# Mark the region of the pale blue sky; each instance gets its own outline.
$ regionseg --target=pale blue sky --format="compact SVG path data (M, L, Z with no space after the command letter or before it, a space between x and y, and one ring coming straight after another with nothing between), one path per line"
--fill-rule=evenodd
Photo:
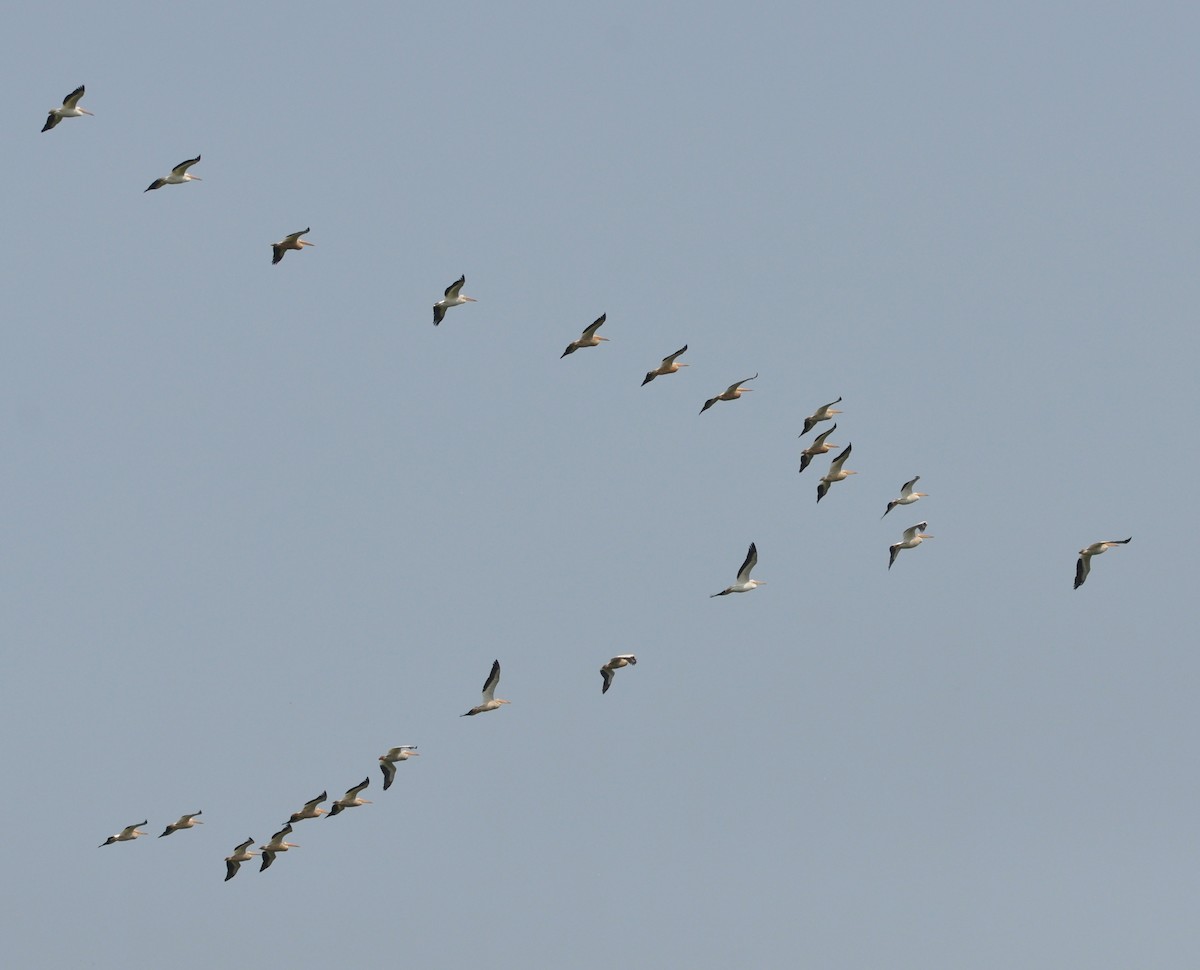
M4 441L2 768L10 789L0 853L6 952L23 967L178 968L363 965L536 967L1105 968L1196 966L1196 682L1194 575L1197 253L1196 10L1172 4L638 4L238 5L28 4L5 20L4 347L0 360L0 430ZM261 842L321 788L335 797L367 773L374 805L295 827L299 849L224 884L223 857L249 835ZM841 394L836 442L853 442L852 477L815 505L824 458L797 476L803 416ZM94 114L39 133L47 110L81 82ZM510 707L464 720L494 657ZM430 306L460 273L477 301L432 327ZM1072 591L1079 547L1133 535ZM764 588L720 599L753 539ZM402 742L421 747L384 794L375 757ZM887 546L920 519L937 538L887 567ZM198 153L201 182L142 193L151 180ZM563 347L603 311L610 342L559 360ZM315 247L271 267L269 243L308 225ZM879 520L887 501L916 473L930 498ZM698 415L702 401L757 370L753 394ZM641 388L644 372L686 342L688 368ZM640 658L601 696L599 664L626 651ZM152 837L97 850L105 836L145 817ZM199 808L207 825L157 840L167 822Z

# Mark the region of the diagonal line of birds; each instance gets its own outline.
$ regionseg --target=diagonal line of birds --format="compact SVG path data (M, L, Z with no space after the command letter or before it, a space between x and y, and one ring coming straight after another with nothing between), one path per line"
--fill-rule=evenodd
M261 856L260 873L270 867L278 855L300 846L287 840L296 823L325 816L332 818L346 810L373 804L361 794L371 786L369 774L362 782L347 789L344 795L332 801L328 809L320 806L329 799L327 790L303 804L271 838L256 848L253 836L238 844L226 858L225 882L233 878L244 863ZM751 576L758 562L758 546L752 541L732 584L709 598L750 592L767 583ZM858 473L845 467L853 448L848 441L817 482L817 503L826 498L834 486ZM480 703L459 716L466 717L496 711L511 701L495 697L501 674L500 660L495 659L483 686ZM86 93L82 84L65 97L61 105L50 109L42 132L50 131L65 120L94 115L78 105ZM1092 558L1133 540L1129 538L1094 542L1079 550L1073 588L1080 589L1090 574ZM462 293L467 281L464 274L445 288L442 299L433 304L433 325L440 326L449 310L478 300ZM891 571L901 552L914 549L933 536L927 533L928 522L921 521L904 529L900 539L889 545L887 570ZM385 792L391 787L397 774L396 765L418 755L416 745L398 745L378 757ZM611 338L598 335L608 318L604 312L567 345L560 358L599 346ZM843 446L828 440L838 427L836 423L820 433L801 451L799 473L803 473L815 459ZM202 180L188 171L202 160L199 154L174 166L168 175L155 179L143 192ZM309 226L270 244L273 265L279 264L287 253L316 245L303 237L312 232ZM690 348L686 343L646 373L641 386L677 373L689 364L679 360ZM699 415L721 402L736 402L754 389L744 386L760 377L757 373L728 385L724 390L703 402ZM914 489L922 476L916 475L901 484L899 497L887 501L882 519L898 507L911 505L930 496ZM618 670L638 664L635 654L617 654L601 666L602 694L608 693ZM835 407L844 400L841 396L811 412L803 421L800 438L843 411ZM148 833L140 827L150 824L146 819L107 837L101 847L134 840ZM183 815L167 826L158 839L203 824L200 811Z

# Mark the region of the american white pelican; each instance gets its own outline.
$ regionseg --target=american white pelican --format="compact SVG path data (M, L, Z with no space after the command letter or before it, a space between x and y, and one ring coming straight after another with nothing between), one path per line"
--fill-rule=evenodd
M738 572L736 582L717 594L711 594L710 598L726 595L732 593L739 593L752 590L766 582L761 580L751 580L750 575L758 560L756 545L751 542L746 558Z
M305 246L312 246L316 244L299 238L311 231L311 227L302 231L298 231L285 236L283 240L271 245L273 252L272 265L277 264L281 261L288 250L300 251Z
M285 837L293 831L292 826L289 822L280 830L274 834L269 842L260 846L262 857L262 863L260 867L260 872L269 867L273 862L276 854L300 846L297 844L284 841Z
M915 548L925 540L934 537L921 531L928 527L928 522L920 522L904 531L902 538L899 542L892 544L889 548L890 555L888 569L890 569L902 550Z
M657 368L647 373L642 383L643 386L658 377L674 373L681 368L689 365L677 362L677 358L687 351L688 347L686 343L681 349L663 359Z
M186 182L201 179L196 176L187 173L187 169L201 160L199 155L192 159L182 162L173 168L170 175L157 179L149 185L145 192L158 189L165 185L172 184L182 184Z
M345 809L372 803L368 800L362 799L359 795L369 784L369 775L362 783L347 790L343 797L333 802L329 815L331 817L335 816Z
M231 855L225 858L227 870L225 881L232 879L237 873L241 863L248 861L259 853L249 848L254 842L253 836L236 847Z
M831 419L833 415L843 412L832 407L843 400L839 395L839 398L832 402L819 408L805 419L800 438L809 431L818 423L822 421Z
M812 444L801 453L801 463L799 471L801 473L807 468L815 456L829 452L839 445L827 442L828 438L838 426L835 424L815 438Z
M434 305L434 326L440 325L448 308L461 305L467 302L478 302L474 298L462 295L461 290L465 283L465 274L456 281L446 288L443 299Z
M383 790L387 790L391 785L396 775L395 763L407 760L410 756L417 756L416 746L404 745L390 748L384 755L379 756L380 767L384 777Z
M164 837L184 828L191 828L198 824L204 824L196 818L203 813L199 812L182 815L179 820L166 826L165 830L159 837Z
M731 385L723 392L714 397L707 400L699 413L702 414L718 401L730 401L738 399L744 393L749 393L751 389L747 389L741 386L750 381L757 378L759 376L757 372L753 377L737 382Z
M614 677L616 670L629 665L636 665L637 660L635 655L619 655L614 657L600 668L603 680L602 693L606 693L610 686Z
M497 658L493 664L489 675L484 685L482 693L482 703L460 716L470 716L496 710L502 705L511 703L507 700L494 698L494 694L500 678L500 665Z
M921 479L919 475L903 484L900 497L894 500L888 502L885 512L881 518L884 517L897 506L913 504L921 498L927 497L928 493L917 492L913 491L914 484Z
M142 822L127 826L118 833L110 836L98 847L103 847L117 842L133 840L140 836L148 834L138 827L148 824L148 819Z
M856 471L844 469L844 464L851 452L852 444L848 444L844 450L833 460L829 469L819 482L817 492L817 503L827 494L833 483L842 481L850 475L856 474Z
M51 108L42 131L43 132L53 129L59 122L65 118L79 117L85 115L91 116L93 113L77 106L85 91L85 85L80 85L64 99L61 107Z
M301 820L312 818L318 818L323 814L327 814L329 810L318 807L320 803L327 799L327 792L323 791L320 795L305 803L302 809L298 812L292 813L289 819L289 823L293 823Z
M608 340L610 338L597 336L597 330L606 322L606 312L585 328L579 338L568 345L560 357L560 359L575 352L579 349L598 346L600 342Z
M1132 536L1124 540L1115 540L1092 543L1085 548L1080 550L1077 564L1074 588L1078 589L1085 581L1090 571L1092 557L1103 553L1113 547L1130 543Z

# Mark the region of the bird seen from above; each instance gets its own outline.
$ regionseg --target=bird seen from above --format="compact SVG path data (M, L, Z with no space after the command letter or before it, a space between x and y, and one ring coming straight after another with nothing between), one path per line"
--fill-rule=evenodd
M91 116L92 112L77 106L85 91L85 86L81 85L65 97L61 106L49 110L48 117L41 132L49 131L58 125L63 119L78 117L85 115Z
M433 305L434 317L433 322L435 326L439 325L442 321L448 308L461 305L470 302L477 302L474 298L462 295L461 291L465 283L465 273L456 281L448 286L444 292L444 298Z
M1116 546L1130 544L1132 537L1122 540L1113 540L1093 543L1080 550L1076 570L1074 588L1078 589L1086 580L1090 571L1092 557L1103 553Z

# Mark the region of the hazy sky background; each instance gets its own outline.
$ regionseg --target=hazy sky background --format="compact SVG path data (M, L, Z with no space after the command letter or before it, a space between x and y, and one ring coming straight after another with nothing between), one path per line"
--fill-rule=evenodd
M614 4L28 4L9 12L3 37L5 343L0 364L3 465L1 767L9 789L0 857L7 957L21 967L536 967L1105 968L1197 966L1196 498L1197 10L1183 4ZM223 857L249 835L260 843L323 787L333 799L367 775L372 806L295 826L296 850L225 884ZM841 394L837 433L859 473L814 502L827 457L797 476L803 416ZM48 109L81 82L94 115L39 133ZM466 719L494 657L511 707ZM1131 535L1134 542L1096 560L1086 586L1071 590L1078 548ZM433 328L430 307L462 272L476 299ZM763 589L717 600L755 540ZM421 746L385 794L375 758L395 743ZM923 518L936 538L887 567L888 545ZM564 346L603 311L610 342L559 360ZM146 184L198 153L200 182L143 193ZM315 247L271 265L269 243L308 225ZM703 400L757 371L753 394L698 415ZM644 373L686 342L688 368L641 388ZM599 665L625 651L639 656L602 697ZM106 836L146 817L151 837L98 850ZM914 474L930 498L879 517ZM206 825L158 840L165 824L200 808Z

